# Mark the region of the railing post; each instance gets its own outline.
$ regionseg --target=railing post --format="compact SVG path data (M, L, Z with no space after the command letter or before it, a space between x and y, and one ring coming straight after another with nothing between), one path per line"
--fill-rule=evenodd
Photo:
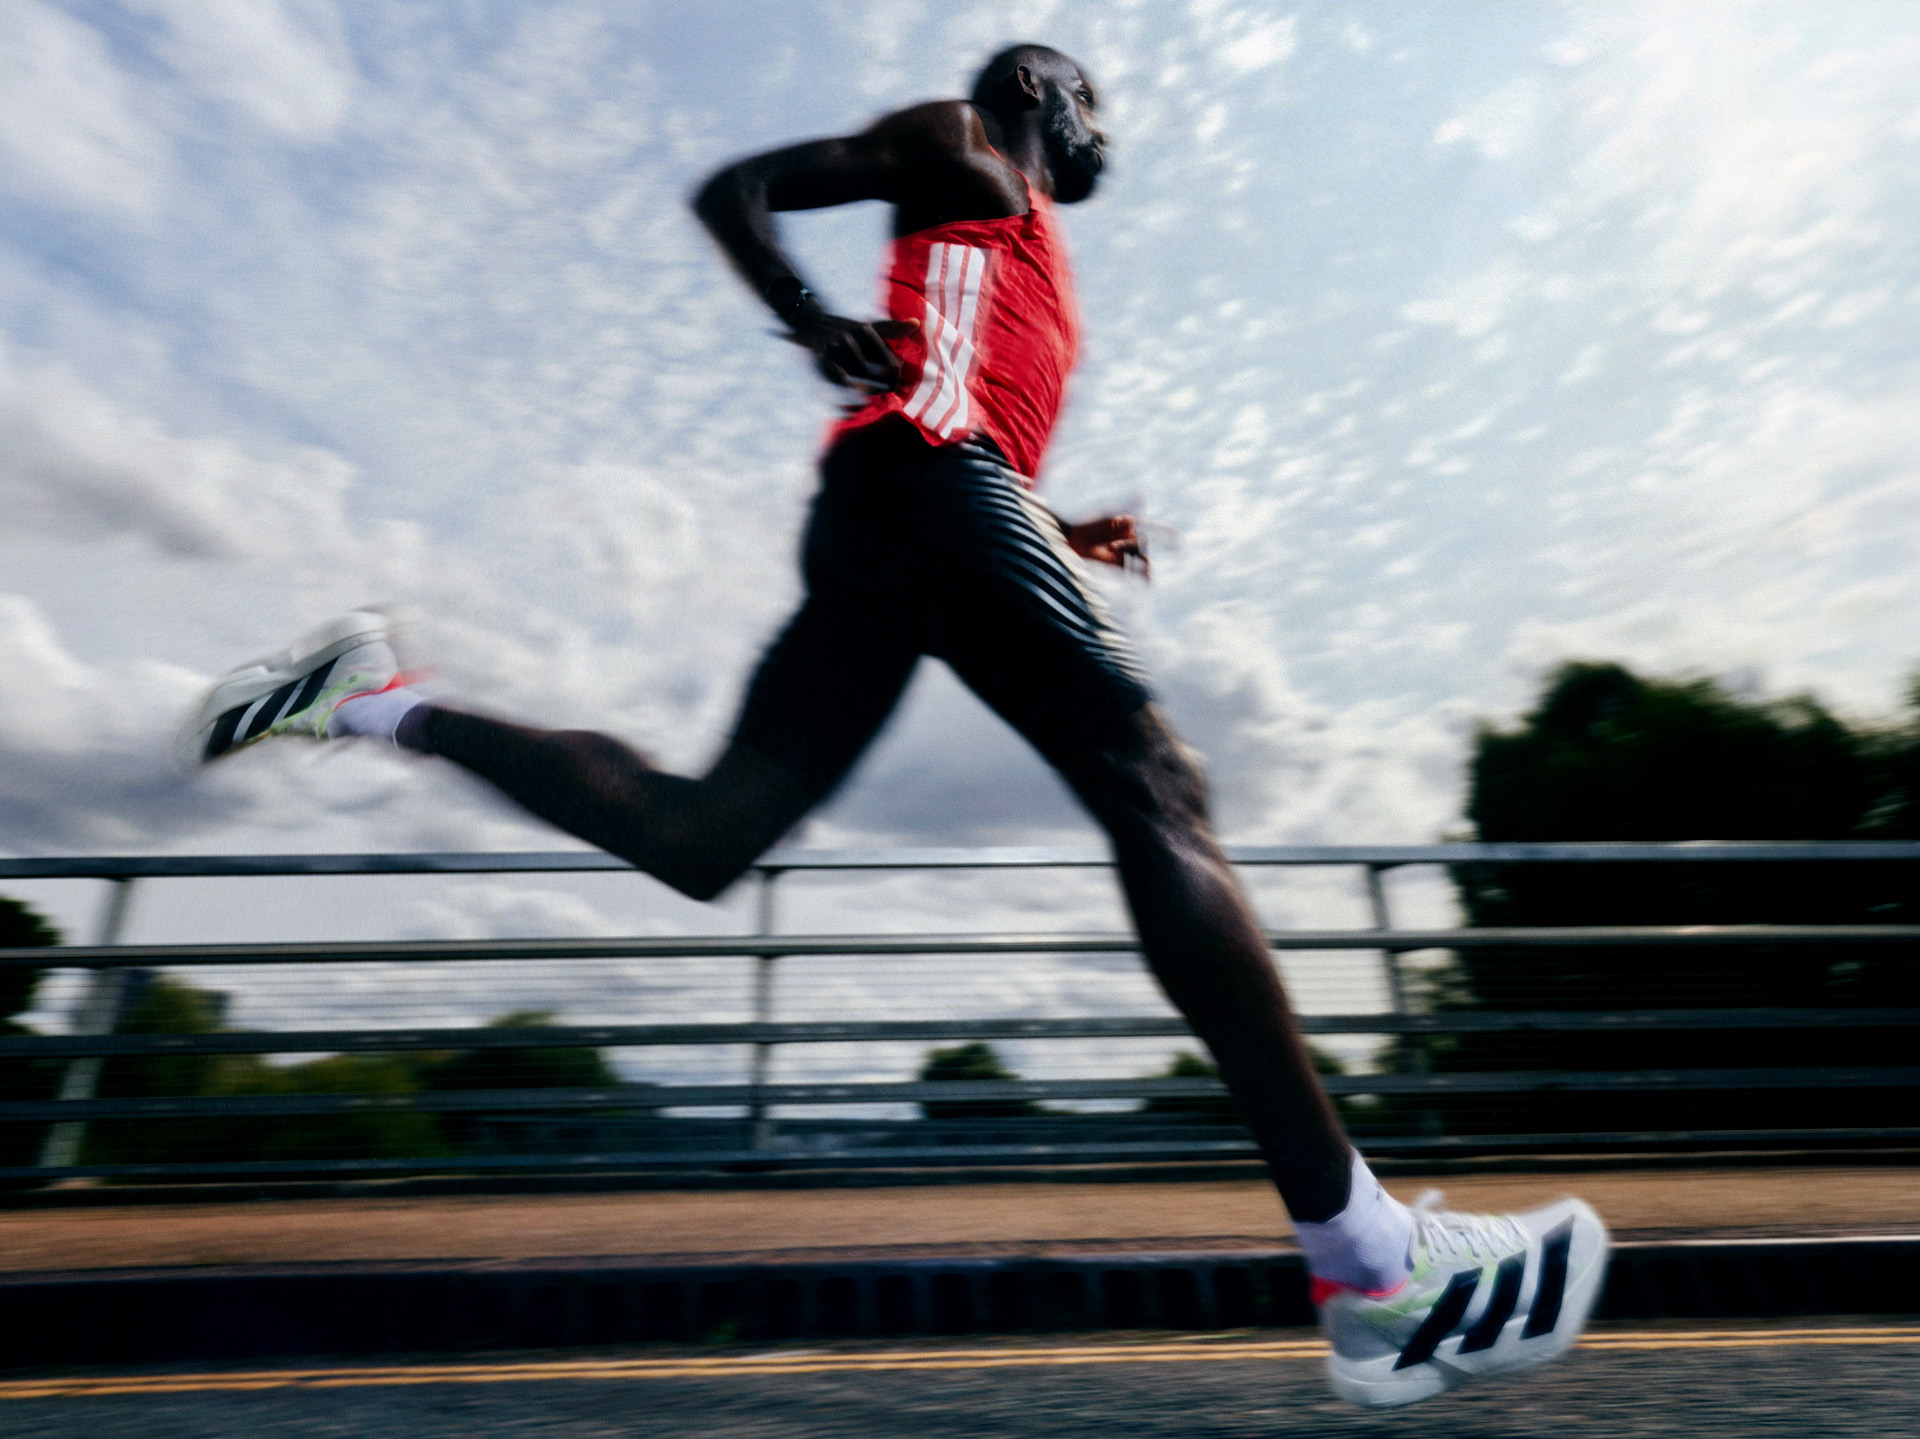
M1392 866L1369 863L1365 868L1366 887L1373 924L1376 930L1387 933L1393 927L1383 880L1384 871ZM1402 1017L1409 1012L1400 950L1388 948L1380 951L1393 1013ZM1411 1036L1402 1035L1397 1038L1397 1068L1406 1073L1426 1073L1429 1069L1427 1053L1411 1044ZM1419 1109L1419 1124L1422 1133L1431 1136L1442 1132L1438 1117L1423 1105Z
M1383 933L1392 929L1392 923L1382 875L1388 866L1368 863L1363 869L1373 928ZM1397 950L1385 949L1381 954L1392 1011L1397 1015L1404 1015L1407 1011L1404 983Z
M82 1036L111 1034L119 1023L124 1000L133 975L131 969L103 968L94 970L74 1017L73 1032ZM87 1129L84 1121L61 1121L49 1128L38 1162L40 1168L61 1168L78 1162ZM95 943L103 947L117 944L122 936L135 880L130 877L114 877L108 895ZM89 1056L69 1061L55 1097L60 1101L88 1100L95 1096L105 1062L103 1057Z
M761 1096L769 1078L773 1043L763 1040L754 1042L750 1061L749 1147L758 1150L772 1147L775 1126L768 1113L768 1107ZM774 984L777 955L764 954L757 957L754 978L752 1018L755 1024L771 1024L774 1008ZM762 937L772 935L776 929L775 887L780 871L771 867L759 870L760 878L756 906L756 933Z

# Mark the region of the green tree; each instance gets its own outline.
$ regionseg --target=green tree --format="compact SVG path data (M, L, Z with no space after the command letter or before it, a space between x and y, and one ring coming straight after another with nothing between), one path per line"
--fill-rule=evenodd
M1144 1104L1144 1112L1159 1115L1178 1115L1224 1123L1242 1123L1239 1111L1231 1095L1216 1096L1167 1096L1151 1098ZM1192 1051L1179 1051L1156 1077L1175 1079L1220 1079L1218 1067L1211 1061ZM1319 1046L1308 1046L1316 1072L1326 1076L1346 1073L1342 1063ZM1350 1101L1342 1097L1335 1100L1336 1108L1349 1118Z
M61 935L50 923L26 905L16 900L0 897L0 949L53 947L61 942ZM29 1008L44 970L31 968L11 968L0 971L0 1015L9 1019Z
M602 1088L617 1085L620 1079L600 1051L589 1047L479 1048L457 1051L427 1060L421 1067L421 1088L434 1091L499 1090L554 1088ZM503 1014L488 1022L487 1029L546 1028L557 1021L553 1010L523 1010Z
M929 1051L918 1077L924 1082L987 1082L1016 1080L1019 1076L1008 1069L990 1043L976 1041ZM1041 1112L1038 1106L1025 1099L1006 1099L938 1100L922 1101L925 1118L939 1120L1007 1119L1031 1116Z
M559 1047L527 1050L491 1050L327 1056L290 1065L272 1065L259 1056L180 1054L114 1058L105 1066L98 1092L102 1098L348 1095L398 1101L428 1091L609 1086L618 1080L598 1049ZM348 1112L286 1116L211 1115L180 1119L97 1121L89 1126L84 1162L104 1164L310 1159L433 1158L453 1156L477 1134L476 1121L466 1114L438 1115L402 1106L376 1106ZM133 1034L205 1034L225 1030L226 997L164 974L150 979L130 995L118 1032ZM523 1011L498 1017L491 1027L515 1028L551 1023L550 1012Z
M59 1065L43 1059L0 1058L0 1099L11 1101L43 1100L52 1096L58 1083ZM30 949L57 945L61 938L57 930L24 903L0 897L0 948ZM0 1035L24 1036L32 1032L16 1018L30 1007L44 971L32 968L0 969ZM45 1125L16 1123L0 1126L0 1164L20 1165L34 1162L45 1134Z
M197 1115L189 1118L104 1120L89 1124L83 1162L92 1164L191 1163L285 1159L343 1159L440 1155L449 1151L432 1115L404 1109L374 1109L362 1112L289 1116ZM105 1065L97 1092L101 1098L195 1097L208 1099L325 1094L350 1094L394 1098L418 1091L412 1056L334 1056L278 1067L255 1055L162 1054L114 1058ZM225 1031L226 996L166 974L148 978L127 997L117 1033L186 1035Z
M1710 682L1645 679L1617 664L1567 664L1550 679L1537 706L1515 730L1481 729L1472 755L1468 812L1480 840L1816 840L1882 836L1916 827L1920 750L1913 725L1851 728L1810 698L1747 699ZM1920 1003L1916 955L1884 947L1499 949L1462 951L1429 994L1431 1007L1481 1006L1509 1011L1902 1005ZM1609 864L1599 865L1461 865L1453 873L1468 924L1476 926L1875 922L1920 916L1920 868L1909 864ZM1642 1030L1601 1034L1467 1035L1410 1044L1434 1070L1712 1068L1900 1063L1911 1036L1889 1031ZM1891 1091L1836 1097L1805 1091L1769 1093L1764 1111L1747 1094L1708 1091L1639 1096L1506 1095L1451 1101L1437 1109L1450 1128L1468 1130L1795 1127L1877 1122L1911 1105L1911 1094Z
M1214 1096L1161 1096L1148 1099L1142 1109L1149 1114L1187 1117L1220 1123L1240 1123L1240 1114L1230 1095ZM1192 1051L1179 1051L1156 1077L1174 1079L1219 1079L1218 1067L1209 1060Z
M611 1088L621 1081L600 1050L584 1047L544 1047L523 1049L476 1048L427 1057L418 1067L418 1083L423 1090L438 1092L464 1091ZM439 1117L442 1130L455 1145L467 1146L480 1139L482 1121L479 1115L447 1112ZM552 1010L526 1010L507 1013L489 1022L488 1029L541 1028L555 1023L556 1015Z
M370 1111L249 1119L239 1126L245 1158L260 1160L317 1159L430 1158L452 1154L457 1147L435 1115L406 1107ZM253 1095L350 1095L402 1101L420 1092L414 1055L331 1055L285 1067L257 1063L235 1077L235 1087L214 1092Z

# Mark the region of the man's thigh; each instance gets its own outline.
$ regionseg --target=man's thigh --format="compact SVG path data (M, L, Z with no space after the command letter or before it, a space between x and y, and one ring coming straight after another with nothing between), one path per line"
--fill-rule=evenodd
M1130 729L1129 720L1153 698L1142 669L1052 515L1026 492L1004 465L970 450L958 450L940 466L935 507L944 563L926 648L949 663L961 679L1062 769L1090 748L1107 748Z
M918 652L894 617L860 595L818 586L763 657L749 685L732 739L776 761L800 781L809 804L817 803L838 785L894 709L917 661Z

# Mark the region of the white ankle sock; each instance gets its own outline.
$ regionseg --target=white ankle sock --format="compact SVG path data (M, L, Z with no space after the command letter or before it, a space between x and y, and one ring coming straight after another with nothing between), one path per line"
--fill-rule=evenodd
M1396 1289L1411 1273L1410 1247L1413 1228L1411 1212L1384 1190L1357 1151L1353 1154L1348 1203L1339 1213L1322 1222L1295 1222L1295 1232L1313 1277L1375 1294Z
M337 706L328 722L329 733L380 739L397 744L396 731L404 715L428 699L417 686L405 685L351 698Z

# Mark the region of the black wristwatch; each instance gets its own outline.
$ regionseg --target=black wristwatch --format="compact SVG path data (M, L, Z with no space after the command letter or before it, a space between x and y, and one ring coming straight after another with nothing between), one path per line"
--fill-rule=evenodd
M788 275L780 278L767 287L764 297L779 319L796 330L802 316L823 314L824 310L817 299L796 276Z

